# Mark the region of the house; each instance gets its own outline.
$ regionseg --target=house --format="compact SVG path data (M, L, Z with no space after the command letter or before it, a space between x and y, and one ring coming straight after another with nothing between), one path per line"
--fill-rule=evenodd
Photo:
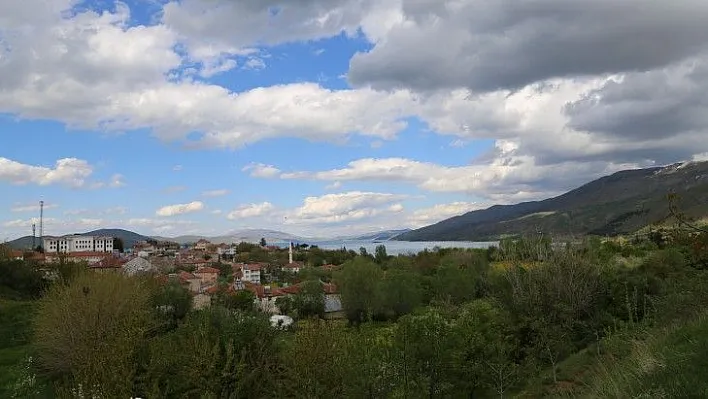
M199 293L201 290L201 279L193 274L183 271L178 274L179 282L188 289L191 293Z
M301 269L303 266L301 263L297 262L292 262L283 266L282 270L292 273L299 273Z
M9 255L10 255L10 259L15 260L23 260L24 258L24 254L21 250L17 250L11 249Z
M255 284L261 284L261 270L264 269L264 265L259 263L254 263L250 264L244 264L240 265L240 269L242 274L242 280Z
M202 239L201 239L197 241L194 246L194 250L201 251L206 251L208 246L211 244L208 240Z
M89 269L99 273L105 273L116 272L120 271L122 267L126 262L126 260L116 256L106 256L99 261L93 264L89 265Z
M202 286L207 286L211 285L216 284L220 270L212 267L201 267L194 273L201 281Z

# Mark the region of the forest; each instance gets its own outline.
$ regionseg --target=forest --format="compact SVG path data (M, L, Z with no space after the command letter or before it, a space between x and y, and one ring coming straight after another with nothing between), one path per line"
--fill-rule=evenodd
M708 232L669 229L642 236L606 240L594 236L563 244L541 236L502 241L498 247L485 250L438 249L407 256L388 256L381 247L374 254L354 253L335 271L310 266L299 274L303 289L279 305L298 322L290 329L272 328L268 316L255 310L250 296L221 294L208 309L191 310L191 295L182 287L151 276L127 277L117 273L98 274L80 264L62 263L48 269L32 263L8 259L0 262L0 398L114 398L121 397L254 398L265 397L320 398L342 397L361 398L708 397L708 318ZM345 317L332 320L323 318L323 294L315 288L317 282L334 282L340 294Z

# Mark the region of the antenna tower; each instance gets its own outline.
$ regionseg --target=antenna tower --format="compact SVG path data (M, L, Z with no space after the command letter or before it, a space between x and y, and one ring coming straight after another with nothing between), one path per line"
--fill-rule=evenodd
M43 250L43 213L44 201L40 201L40 223L39 232L40 246Z
M34 222L32 225L32 250L34 251L36 248L36 225Z

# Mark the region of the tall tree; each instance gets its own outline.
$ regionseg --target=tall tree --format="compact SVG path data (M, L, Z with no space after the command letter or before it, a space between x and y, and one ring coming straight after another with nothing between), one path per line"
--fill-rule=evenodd
M357 258L344 264L342 270L335 275L335 280L339 288L342 302L347 317L350 323L357 324L369 320L375 312L379 302L379 285L382 275L381 269L367 257L357 257Z

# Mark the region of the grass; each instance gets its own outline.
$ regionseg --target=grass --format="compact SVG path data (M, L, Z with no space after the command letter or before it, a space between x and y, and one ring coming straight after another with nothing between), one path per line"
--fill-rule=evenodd
M36 301L19 301L0 299L0 398L11 398L15 383L21 378L25 361L30 354L30 342L32 318L36 307Z

